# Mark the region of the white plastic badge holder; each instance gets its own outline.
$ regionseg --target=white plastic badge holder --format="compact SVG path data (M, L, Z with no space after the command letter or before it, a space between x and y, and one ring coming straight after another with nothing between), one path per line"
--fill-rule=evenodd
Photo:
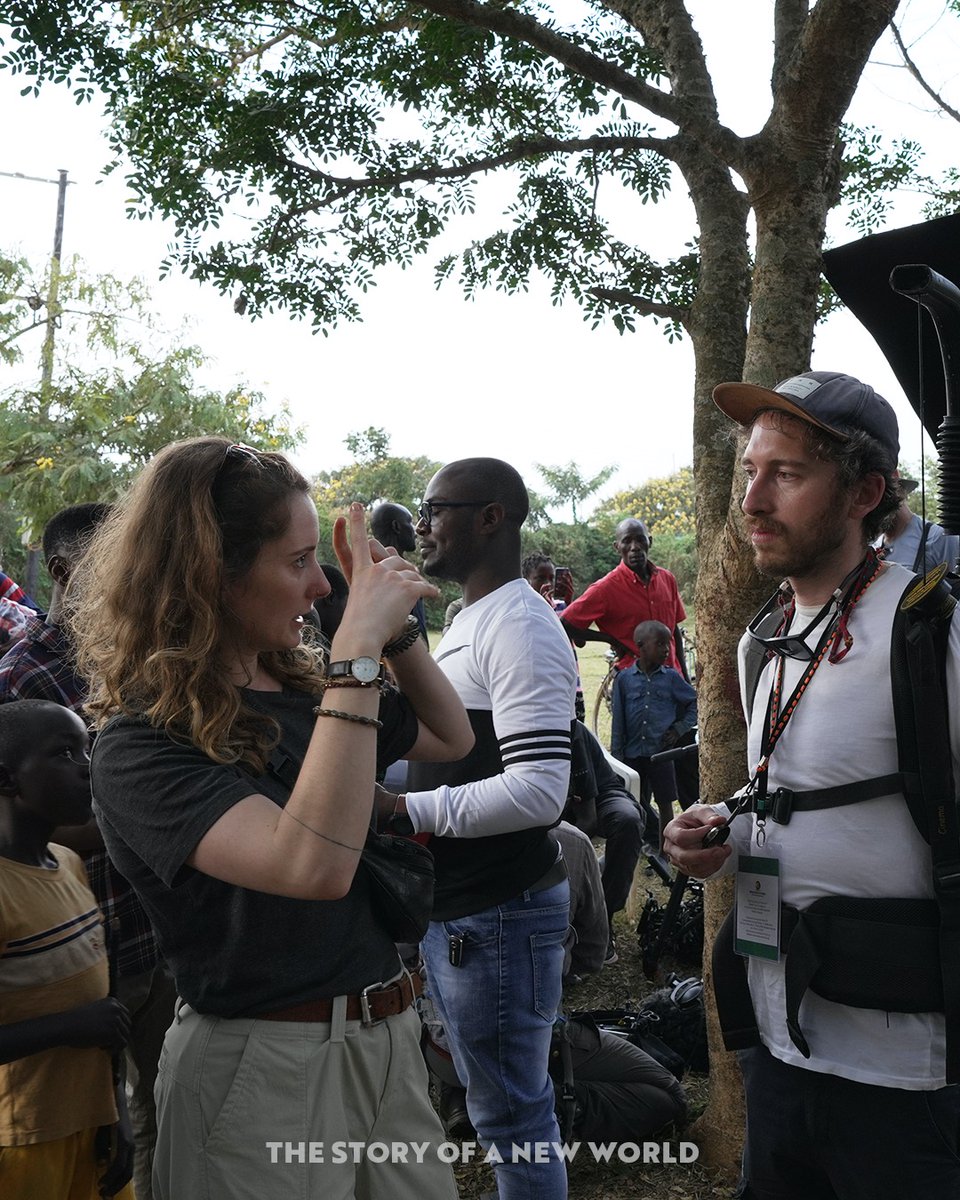
M740 855L738 859L735 899L735 950L740 955L778 961L780 956L780 860L768 857Z

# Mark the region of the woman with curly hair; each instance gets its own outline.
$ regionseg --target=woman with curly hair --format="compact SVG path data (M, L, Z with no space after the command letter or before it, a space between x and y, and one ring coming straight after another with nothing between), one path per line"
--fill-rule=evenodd
M176 979L181 1000L160 1061L154 1190L158 1200L232 1200L279 1197L454 1198L453 1175L430 1148L403 1163L365 1152L369 1146L437 1142L443 1133L428 1100L412 981L371 905L366 872L357 866L371 818L377 762L395 758L458 759L470 750L473 736L458 698L406 621L417 599L438 593L410 564L366 537L362 505L350 506L350 542L342 517L335 528L336 548L352 591L328 661L300 639L304 613L330 589L316 560L317 518L306 481L284 457L208 437L168 446L145 468L94 541L73 584L72 621L80 669L90 683L89 709L100 726L91 767L96 815L112 859L140 896ZM384 656L403 694L382 689Z

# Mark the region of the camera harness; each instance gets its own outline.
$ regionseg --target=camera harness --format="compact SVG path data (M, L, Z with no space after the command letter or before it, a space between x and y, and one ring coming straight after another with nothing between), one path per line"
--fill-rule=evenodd
M808 988L826 999L851 1006L897 1012L945 1012L946 1021L946 1082L960 1082L960 833L953 782L945 678L946 645L955 601L943 567L923 578L913 577L900 600L891 633L891 674L899 772L805 792L780 787L768 795L768 767L771 754L824 657L838 664L854 641L848 627L853 608L882 569L873 549L840 586L809 627L814 629L831 607L835 608L813 652L798 638L783 635L795 612L792 590L782 587L751 623L744 670L747 710L752 711L760 676L772 654L778 657L763 727L760 761L730 818L747 811L755 812L757 844L763 845L766 818L787 825L795 812L837 807L902 792L916 827L931 848L935 900L826 896L802 910L781 904L780 950L785 956L786 1023L792 1041L806 1058L811 1052L799 1024L799 1007ZM740 1049L760 1043L743 959L733 951L734 919L731 911L717 935L713 955L717 1002L725 1048ZM781 701L785 656L810 658L809 665L786 702Z

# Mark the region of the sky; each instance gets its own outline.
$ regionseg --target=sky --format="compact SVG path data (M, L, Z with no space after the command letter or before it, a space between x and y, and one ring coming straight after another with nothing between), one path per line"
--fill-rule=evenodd
M222 392L239 383L265 393L272 404L286 403L308 436L293 456L307 474L348 463L345 436L373 425L389 431L392 453L445 460L489 454L512 461L534 489L545 489L535 465L576 462L587 477L614 463L618 469L597 498L676 470L692 461L693 354L689 341L670 343L650 320L638 321L638 333L621 337L611 326L591 330L573 303L554 308L544 282L519 297L488 292L467 303L453 282L435 290L431 270L439 251L408 270L388 269L363 302L363 323L341 326L325 338L312 333L309 325L278 314L252 323L233 314L231 298L178 276L161 282L157 274L173 233L161 221L127 221L122 173L100 177L109 154L97 105L76 105L66 89L45 85L38 99L19 95L24 81L0 70L0 249L42 263L52 250L58 189L52 184L7 177L14 173L56 181L59 168L69 173L63 240L64 261L79 254L87 274L141 275L151 287L154 310L171 335L200 346L210 359L197 381ZM731 4L694 0L690 3L717 86L721 118L740 134L753 133L769 106L771 0L736 0L741 20L729 21ZM919 137L935 166L955 162L960 126L931 112L932 107L897 63L889 37L877 46L848 119ZM817 333L812 368L844 371L868 380L892 402L900 418L903 462L920 461L919 425L875 344L854 318L845 312L830 319ZM960 108L960 21L938 20L944 6L931 0L908 0L900 16L916 57L935 84ZM642 225L637 238L651 253L678 254L693 234L692 212L681 183L665 204L637 206L622 218ZM888 228L921 220L918 197L900 196ZM39 331L19 371L39 371ZM834 245L855 237L836 225L829 231Z

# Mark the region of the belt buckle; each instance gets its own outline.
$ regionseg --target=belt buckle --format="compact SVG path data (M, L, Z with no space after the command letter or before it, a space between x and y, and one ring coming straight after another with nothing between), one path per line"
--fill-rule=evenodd
M384 990L383 980L369 985L361 990L360 996L361 1018L362 1024L369 1026L378 1023L385 1018L374 1019L372 1015L368 993L372 991Z

